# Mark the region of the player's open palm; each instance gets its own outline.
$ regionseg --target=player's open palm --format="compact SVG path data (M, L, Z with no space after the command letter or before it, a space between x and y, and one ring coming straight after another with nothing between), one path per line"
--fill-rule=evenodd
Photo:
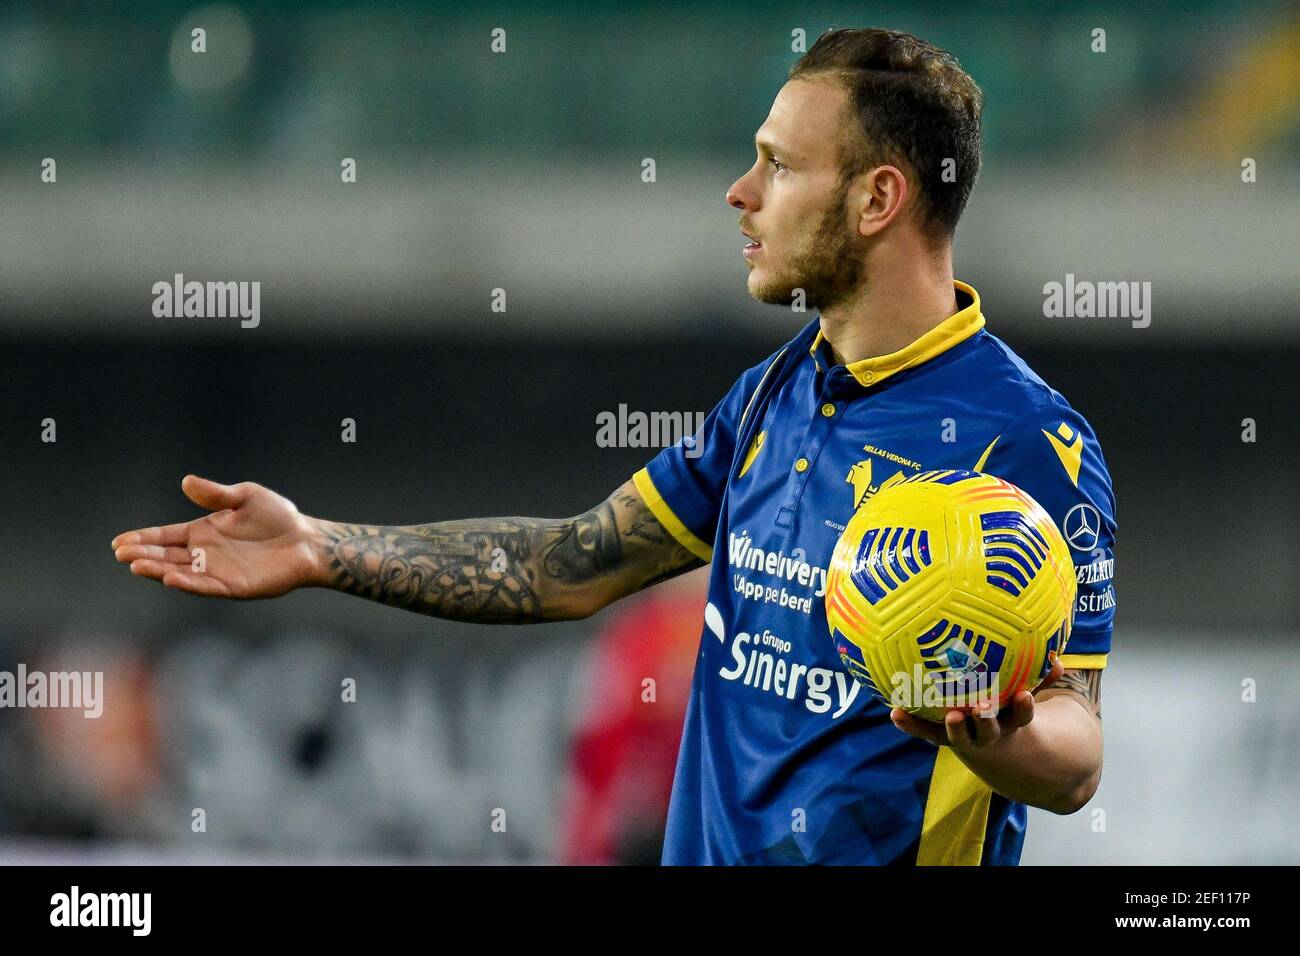
M182 490L194 503L213 512L189 522L134 530L118 535L112 543L117 560L129 564L133 574L161 581L166 586L202 595L245 599L276 597L309 582L311 570L310 524L291 501L265 487L248 482L225 486L190 474L182 481Z

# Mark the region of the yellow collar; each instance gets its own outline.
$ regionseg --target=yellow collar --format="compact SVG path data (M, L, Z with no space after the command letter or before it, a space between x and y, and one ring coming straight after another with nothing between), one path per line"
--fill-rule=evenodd
M958 280L953 281L960 301L963 294L970 298L970 303L902 349L886 355L869 358L847 364L846 368L861 385L870 386L878 384L894 374L916 366L933 358L962 342L984 327L985 320L981 312L979 295L974 288ZM824 339L820 328L809 350L820 371L817 352Z

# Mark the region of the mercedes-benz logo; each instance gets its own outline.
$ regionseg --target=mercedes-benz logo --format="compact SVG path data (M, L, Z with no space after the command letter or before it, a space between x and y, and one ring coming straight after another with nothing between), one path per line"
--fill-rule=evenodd
M1073 549L1083 551L1090 551L1096 547L1100 536L1101 522L1099 513L1093 505L1080 503L1072 507L1065 515L1062 528L1065 537Z

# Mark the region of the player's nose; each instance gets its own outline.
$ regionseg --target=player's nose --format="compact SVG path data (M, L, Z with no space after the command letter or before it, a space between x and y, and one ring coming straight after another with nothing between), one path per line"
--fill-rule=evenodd
M737 209L751 211L757 209L758 205L757 192L747 184L747 174L734 182L726 193L726 200L730 206Z

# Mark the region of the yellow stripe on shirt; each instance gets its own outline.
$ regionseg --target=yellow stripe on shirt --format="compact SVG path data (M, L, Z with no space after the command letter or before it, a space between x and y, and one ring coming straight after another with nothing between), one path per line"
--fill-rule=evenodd
M678 518L659 493L646 469L642 468L633 475L633 481L644 502L658 521L672 534L674 538L692 553L705 562L712 562L712 547L694 534Z

